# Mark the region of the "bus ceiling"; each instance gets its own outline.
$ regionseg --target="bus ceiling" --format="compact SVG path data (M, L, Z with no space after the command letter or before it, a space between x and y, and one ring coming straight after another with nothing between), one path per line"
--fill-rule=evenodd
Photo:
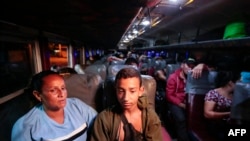
M49 1L49 0L38 1L28 0L24 1L10 0L10 1L0 1L0 24L1 28L0 33L1 38L6 35L15 35L19 37L27 37L31 38L43 36L50 38L49 40L62 40L84 45L90 48L117 49L139 48L152 47L160 45L169 45L173 48L175 44L196 44L197 42L225 40L224 35L226 27L233 22L242 22L245 27L238 31L240 32L244 30L244 36L241 32L241 37L248 36L249 32L250 8L250 0L244 0L239 1L233 0L217 0L213 1L209 0L118 0L101 1L85 0L66 0L62 1L58 0Z

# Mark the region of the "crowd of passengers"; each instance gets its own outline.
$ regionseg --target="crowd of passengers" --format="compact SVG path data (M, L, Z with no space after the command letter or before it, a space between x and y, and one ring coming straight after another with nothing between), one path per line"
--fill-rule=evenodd
M94 109L77 98L68 98L65 83L63 77L56 72L50 70L41 72L34 75L30 84L27 90L33 95L39 103L23 116L17 120L13 127L12 131L11 140L15 141L44 140L72 140L111 141L159 141L163 140L161 126L164 125L173 138L177 138L178 141L190 141L195 140L188 131L187 124L186 108L187 102L186 85L188 73L191 72L193 78L199 79L204 71L218 71L215 80L215 89L211 89L205 96L204 101L204 117L211 123L208 128L208 132L219 140L225 139L225 132L233 121L230 118L230 109L232 102L232 96L235 84L238 81L250 83L250 75L248 68L241 68L235 69L234 59L230 61L226 59L216 63L207 62L199 52L193 56L185 57L180 56L177 60L161 56L149 57L145 55L140 55L129 52L126 57L111 55L106 60L110 65L113 61L117 61L121 64L134 66L121 69L116 75L115 80L116 97L119 103L105 109L99 113ZM156 104L155 109L148 108L147 102L147 97L143 95L144 91L141 75L151 75L156 81L156 97L155 95ZM173 72L167 69L167 64L178 64L179 66Z

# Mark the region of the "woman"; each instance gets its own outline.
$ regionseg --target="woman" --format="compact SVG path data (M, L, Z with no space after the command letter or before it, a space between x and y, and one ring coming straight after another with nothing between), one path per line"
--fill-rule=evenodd
M238 73L234 73L230 71L219 71L215 80L215 82L216 88L208 92L205 97L204 110L204 116L211 122L210 126L212 134L214 134L217 138L222 139L224 139L224 134L227 129L228 123L227 123L229 119L231 106L232 102L232 96L234 88L236 82L239 78L239 74Z
M30 91L40 103L34 107L27 113L23 116L17 120L13 127L12 131L11 140L14 141L20 141L43 140L66 140L85 141L87 138L87 133L85 132L91 124L97 113L94 109L84 103L80 100L76 98L67 98L67 92L64 80L62 77L55 72L51 71L43 71L33 76L29 89Z

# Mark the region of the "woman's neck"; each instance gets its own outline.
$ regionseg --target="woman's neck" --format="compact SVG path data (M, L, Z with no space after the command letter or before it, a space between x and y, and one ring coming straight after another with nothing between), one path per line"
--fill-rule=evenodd
M47 109L44 110L47 115L53 120L60 124L63 124L64 122L64 109L61 109L57 111L45 110Z

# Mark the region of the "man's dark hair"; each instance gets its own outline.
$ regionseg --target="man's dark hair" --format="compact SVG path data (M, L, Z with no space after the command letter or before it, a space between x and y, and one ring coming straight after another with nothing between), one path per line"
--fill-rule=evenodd
M132 63L135 63L138 67L139 63L138 60L132 57L130 57L126 59L125 64L126 65L132 65Z
M115 80L115 84L117 84L117 82L121 79L131 78L135 77L139 79L140 83L140 87L142 84L142 79L141 75L139 71L132 67L127 67L129 68L124 68L119 71L116 76Z

